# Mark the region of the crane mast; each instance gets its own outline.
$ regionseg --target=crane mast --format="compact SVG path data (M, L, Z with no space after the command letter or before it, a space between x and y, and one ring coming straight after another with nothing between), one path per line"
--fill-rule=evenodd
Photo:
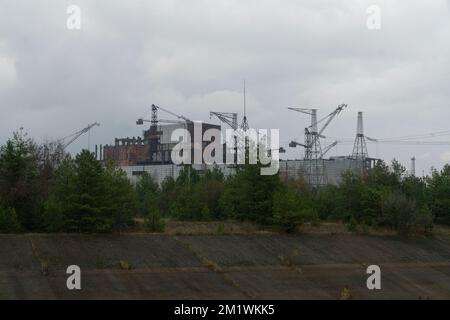
M340 104L336 109L325 117L318 121L317 118L317 109L305 108L296 108L290 107L287 109L309 115L311 118L311 124L304 129L305 137L304 145L292 140L289 146L294 148L298 145L305 147L305 154L304 159L307 163L307 174L308 184L315 186L327 184L327 180L323 163L323 156L338 143L334 142L328 146L327 146L323 152L320 143L320 138L324 138L323 134L325 130L331 122L341 111L348 106L345 104ZM324 121L326 121L321 128L318 128L318 124Z
M158 157L158 145L162 132L158 131L157 127L158 123L165 123L182 124L186 125L192 123L192 121L186 117L182 115L177 114L159 106L152 104L151 107L151 120L141 118L137 119L136 124L139 125L143 125L145 121L151 123L150 129L144 131L144 139L149 142L150 147L148 156L152 161L156 161ZM158 119L158 110L161 110L177 118L178 120Z

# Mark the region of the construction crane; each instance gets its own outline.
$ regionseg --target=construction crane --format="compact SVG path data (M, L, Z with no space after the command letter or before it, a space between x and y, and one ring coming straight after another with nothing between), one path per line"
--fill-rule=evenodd
M148 140L150 147L149 153L152 160L156 159L158 151L158 146L160 138L162 132L157 130L157 123L170 123L186 125L193 122L183 115L179 115L166 109L156 105L152 103L151 110L151 120L147 120L142 118L137 119L136 124L139 125L143 125L145 121L151 123L150 129L144 132L144 139ZM161 110L181 120L158 119L158 110Z
M237 117L238 119L238 114L236 113L220 112L216 112L212 111L210 113L210 118L214 117L213 116L217 117L220 121L228 125L233 129L235 133L239 134L239 131L237 131L239 128L238 122ZM234 136L234 140L233 142L234 146L233 148L235 153L234 158L235 156L235 163L237 160L238 141L237 136Z
M325 120L326 120L326 122L322 127L318 134L320 137L324 137L322 134L324 131L335 117L344 109L347 107L347 104L341 104L332 112L328 115L322 119L317 122L319 123Z
M341 111L348 106L345 104L341 104L332 112L325 117L318 121L317 120L317 109L299 108L295 108L289 107L288 109L298 112L310 115L311 117L311 125L305 129L305 143L303 144L295 141L291 141L289 145L291 147L302 146L306 149L305 152L305 160L310 160L321 159L325 152L321 152L320 138L326 138L323 134L325 130L331 122ZM328 151L337 144L333 143L325 148ZM318 124L324 121L326 121L320 130L318 128Z
M298 146L301 146L306 148L307 146L304 144L300 143L296 141L292 141L289 143L289 147L292 148L294 148Z
M152 104L152 115L151 120L146 120L142 118L139 118L136 122L137 125L141 125L145 122L149 122L153 125L151 126L156 126L158 122L171 123L185 123L183 122L191 123L192 121L186 117L185 116L176 114L168 110L158 106ZM179 119L184 120L182 121L170 120L158 119L157 110L159 109L174 116Z
M82 135L88 132L95 126L101 126L96 122L91 124L90 124L81 130L62 138L48 144L45 144L43 149L45 161L50 161L56 168L60 164L64 157L65 149L75 141Z
M323 158L328 151L332 149L332 148L338 144L338 141L335 141L332 143L323 150L320 157L322 160Z
M192 121L186 117L182 115L179 115L168 110L159 106L152 104L152 109L155 108L159 109L178 118L183 120L188 123L191 123Z
M333 147L338 143L334 142L325 148L324 152L321 151L320 138L326 138L323 134L325 130L331 122L341 111L347 107L347 104L340 104L334 111L318 121L317 118L317 109L301 108L294 108L290 107L287 109L306 114L311 116L311 125L304 129L305 135L305 143L303 144L292 140L289 145L291 147L295 147L298 145L305 147L305 156L304 158L307 162L307 174L308 184L315 186L327 184L325 171L322 160L323 156ZM318 124L324 122L325 122L322 127L318 130Z
M71 144L80 137L80 136L89 131L95 126L99 126L101 125L97 122L90 124L83 129L68 136L60 140L62 143L62 149L64 150ZM71 139L66 142L64 142L64 141L69 138Z
M210 111L210 118L212 118L214 116L216 116L219 120L228 125L233 129L236 130L239 128L238 123L237 117L238 117L237 113L217 112Z
M185 122L186 121L176 120L162 119L158 119L157 122L158 123L179 124L184 124ZM153 120L150 120L139 118L136 122L137 125L143 125L145 121L153 124Z
M238 123L238 113L218 112L211 111L210 114L210 118L214 117L213 116L217 117L220 121L226 124L232 128L236 133L240 137L242 137L242 132L238 131L238 128L245 132L243 125L239 126ZM234 149L237 155L238 142L237 144L237 136L234 136ZM277 149L280 153L285 153L286 151L284 148L280 147L281 148ZM247 122L246 118L243 122ZM269 150L269 152L273 151L275 150ZM247 128L248 130L248 125Z

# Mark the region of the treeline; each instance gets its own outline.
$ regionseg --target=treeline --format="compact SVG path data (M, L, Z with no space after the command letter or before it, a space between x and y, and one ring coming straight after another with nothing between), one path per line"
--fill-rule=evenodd
M390 167L380 160L374 168L362 173L347 172L343 176L343 181L339 186L329 185L318 188L311 188L301 179L285 181L278 176L261 176L259 165L246 165L238 167L235 175L225 178L219 170L214 169L201 176L188 166L183 169L178 179L166 178L159 189L150 175L144 174L137 186L138 190L150 190L145 186L152 185L152 206L160 209L152 211L163 216L184 220L216 220L229 219L251 221L266 225L276 225L287 231L293 231L298 226L304 223L318 225L324 221L339 221L347 223L349 231L362 231L369 227L387 227L403 233L416 232L432 234L434 222L450 225L450 166L446 165L440 172L433 170L431 177L419 178L406 174L405 168L398 162L394 160Z
M434 170L429 177L419 178L406 174L406 170L395 159L389 167L381 161L372 169L362 173L346 172L340 186L329 185L319 188L310 188L301 180L284 180L277 176L261 176L259 165L244 165L237 168L235 175L225 178L219 169L210 170L200 175L188 165L183 168L176 180L168 176L159 186L149 174L144 173L134 187L121 169L111 164L104 166L89 152L83 149L74 159L64 155L59 145L49 144L38 146L22 132L17 132L0 148L0 232L119 232L132 226L136 218L142 218L148 231L163 231L165 218L184 220L222 220L229 219L255 222L260 224L277 226L286 231L293 231L299 225L306 223L317 225L324 221L344 221L351 231L363 230L367 227L388 227L403 233L416 231L428 234L432 232L434 222L450 225L450 166L446 165L441 171Z
M63 155L62 148L57 144L46 144L39 146L32 141L24 132L18 131L0 149L0 232L109 232L115 230L119 231L132 224L136 209L136 199L134 187L130 184L124 172L118 168L111 165L103 167L90 152L84 150L73 159Z

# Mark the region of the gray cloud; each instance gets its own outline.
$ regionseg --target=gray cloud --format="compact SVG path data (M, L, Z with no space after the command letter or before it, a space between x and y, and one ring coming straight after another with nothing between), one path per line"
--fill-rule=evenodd
M280 128L284 146L290 139L302 139L302 132L308 121L304 116L286 110L287 106L315 106L323 116L345 101L350 106L330 127L327 134L331 137L352 138L355 133L357 111L364 111L366 134L375 137L391 137L449 129L450 73L450 10L449 1L358 1L293 1L224 0L220 1L105 1L72 0L68 1L0 1L0 104L2 112L0 131L2 142L15 130L23 125L37 140L64 136L97 120L103 125L91 132L91 143L111 143L114 137L139 135L142 129L134 124L136 118L148 114L150 103L156 103L195 119L208 120L210 110L235 111L242 113L242 79L247 81L248 118L252 127ZM417 156L419 170L428 170L430 166L440 167L447 161L450 147L369 145L371 154L389 160L396 157L408 166L410 156ZM69 32L66 27L66 9L69 4L79 5L82 11L82 30ZM380 5L382 12L382 30L372 32L366 28L366 8L372 4ZM329 154L350 154L352 144L343 144ZM86 145L86 136L70 149L75 152ZM291 149L288 156L301 157L300 149Z

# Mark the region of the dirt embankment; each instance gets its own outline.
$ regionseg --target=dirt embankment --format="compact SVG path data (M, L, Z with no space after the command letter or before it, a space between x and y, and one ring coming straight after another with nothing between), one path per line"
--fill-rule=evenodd
M0 235L0 299L106 299L339 299L343 288L348 287L353 299L450 299L450 239L408 239L392 236L332 235L284 235L271 234L200 235L181 235L131 234L110 236L104 235ZM82 290L69 291L66 286L66 268L70 265L77 265L81 267ZM373 264L379 265L381 269L381 290L368 290L366 286L366 267Z

